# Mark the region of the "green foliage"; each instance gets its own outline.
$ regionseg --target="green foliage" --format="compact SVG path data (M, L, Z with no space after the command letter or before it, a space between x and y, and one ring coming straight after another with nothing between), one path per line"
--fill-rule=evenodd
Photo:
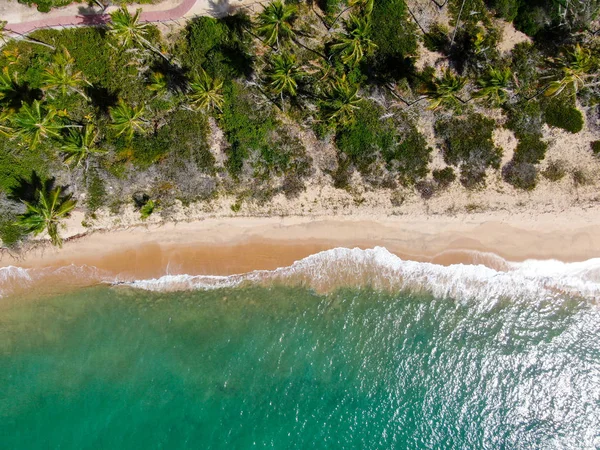
M459 95L466 84L467 79L454 74L450 69L446 69L442 77L437 77L433 76L426 82L423 94L429 99L430 109L434 110L443 109L460 109L464 102L460 99Z
M256 102L244 88L238 82L231 82L224 89L225 101L221 121L221 125L225 133L230 146L227 152L228 156L227 167L232 175L239 176L245 160L255 151L268 153L272 150L268 138L270 133L275 129L276 125L271 113L259 110L256 106Z
M37 99L31 104L23 104L17 114L10 117L10 124L14 129L16 135L22 139L29 145L34 148L42 141L52 137L59 137L59 133L63 126L57 119L57 111L45 108Z
M192 73L200 73L203 69L211 78L228 79L240 76L248 76L252 71L252 59L250 55L250 44L245 29L250 26L245 16L238 14L228 18L229 22L224 19L216 19L209 17L201 17L193 20L187 28L185 45L179 48L179 57Z
M68 134L64 137L61 149L65 156L64 161L67 165L78 166L88 158L92 154L97 154L104 153L104 150L98 148L96 145L98 138L98 133L93 124L87 124L81 129L70 129Z
M141 220L147 220L157 208L157 204L154 200L150 199L140 208L140 216Z
M456 180L456 175L452 167L446 167L443 169L433 170L432 173L433 179L435 180L439 187L444 188L448 187L452 183Z
M19 198L26 205L26 212L18 216L16 224L22 228L26 234L32 234L37 235L44 231L47 232L53 245L61 247L62 243L58 228L61 221L65 218L69 217L70 213L76 206L76 201L72 199L72 194L67 194L65 186L55 186L54 179L41 180L41 186L36 186L33 195L31 199Z
M148 39L149 37L149 24L140 21L142 9L138 8L133 15L129 11L125 6L120 6L122 7L110 14L111 19L109 23L109 32L115 39L121 47L128 48L134 46L142 46L149 45Z
M262 12L258 15L257 22L257 33L264 37L266 44L273 46L276 45L278 49L281 41L292 39L295 37L294 23L297 17L297 9L295 5L285 4L280 0L275 0L265 6Z
M548 147L547 143L541 140L541 134L524 134L519 139L513 158L517 163L524 163L535 164L541 162L545 157L546 151Z
M591 149L594 155L599 156L600 154L600 140L597 140L590 143Z
M111 126L115 131L117 136L123 135L127 141L131 141L135 133L144 134L146 130L144 126L146 121L142 116L144 113L144 106L139 106L133 107L128 105L120 98L116 106L108 108L111 120Z
M200 75L189 84L190 91L188 97L190 104L195 110L207 112L221 111L223 104L223 93L222 95L223 82L219 80L210 78L210 77L203 69Z
M504 167L502 173L504 180L508 183L519 189L526 190L533 190L537 183L537 169L535 165L527 162L518 162L513 160Z
M303 72L299 69L294 55L287 53L283 53L279 54L275 54L271 57L270 66L267 74L268 76L270 88L277 94L287 93L291 96L296 96L297 94L298 81L303 76Z
M445 26L436 22L432 24L429 28L428 32L423 36L423 41L425 46L428 50L433 51L445 53L449 47L450 41L450 30Z
M505 19L506 21L511 22L517 17L521 0L486 0L486 4L492 9L494 10L497 15Z
M407 15L405 0L376 0L371 17L371 39L377 47L371 62L369 63L375 76L385 78L399 78L413 72L413 65L412 58L415 54L417 48L416 27Z
M475 98L481 99L491 106L499 106L508 100L508 90L512 77L512 73L509 68L502 69L490 68L486 74L478 80L479 89L474 95Z
M337 124L342 127L350 126L354 122L356 113L360 108L361 99L358 94L358 86L352 85L344 76L329 85L325 93L325 98L320 102L322 117L330 123Z
M391 118L384 118L385 112L380 106L372 102L364 102L363 106L356 112L356 119L352 125L341 129L336 136L336 143L338 147L345 156L343 160L346 164L350 163L364 175L369 175L372 171L372 166L377 160L382 159L391 173L398 177L403 184L410 184L427 175L428 171L429 156L432 150L427 144L425 138L415 129L409 126L404 133L399 133L397 123Z
M556 98L549 102L544 111L545 122L550 126L557 127L573 133L577 133L582 130L584 122L582 113L575 107L571 105L568 99L560 99Z
M460 167L460 181L466 187L471 188L485 183L485 172L489 167L499 169L502 154L502 150L494 145L492 135L495 125L494 121L479 114L471 114L465 117L454 117L438 120L435 125L436 135L443 140L442 149L444 153L444 158L447 164Z
M103 180L99 175L97 171L93 170L88 175L87 182L87 186L86 207L89 212L93 213L106 204L106 199L107 193L105 184Z
M345 22L346 33L337 35L336 41L332 44L331 49L334 53L339 55L343 63L351 67L355 67L362 61L365 56L369 56L374 52L377 47L375 43L370 39L371 31L371 27L369 17L362 17L351 14Z
M567 175L567 171L566 162L561 160L551 160L548 164L545 170L540 173L547 179L554 182L560 181L562 179Z

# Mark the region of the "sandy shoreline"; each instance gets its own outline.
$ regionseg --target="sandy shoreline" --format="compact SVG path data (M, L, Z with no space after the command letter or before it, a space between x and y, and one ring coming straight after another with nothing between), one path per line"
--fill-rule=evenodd
M199 221L137 227L114 231L97 232L66 242L62 250L45 246L17 255L3 254L0 259L0 268L11 265L27 268L57 267L71 265L86 265L130 276L157 276L180 273L225 275L259 269L274 269L322 250L337 247L353 247L368 248L381 245L404 259L442 264L484 262L474 251L494 253L509 261L522 261L528 259L556 259L569 262L585 260L600 256L600 211L579 209L570 214L544 214L533 217L490 213L465 217L337 217L333 216L319 217L212 218Z

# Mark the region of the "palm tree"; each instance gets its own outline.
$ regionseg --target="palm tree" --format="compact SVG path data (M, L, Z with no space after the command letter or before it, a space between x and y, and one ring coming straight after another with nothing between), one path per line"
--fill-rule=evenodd
M76 71L73 67L74 61L67 49L63 47L61 51L54 56L54 60L50 67L45 69L42 78L43 85L42 89L48 91L52 98L52 93L57 92L63 97L70 93L76 93L80 95L85 99L88 98L81 88L85 85L92 86L85 78L81 71Z
M350 85L344 76L331 84L328 90L322 106L325 118L330 121L334 121L343 126L347 126L354 123L356 111L360 108L359 104L361 100L358 94L358 87Z
M356 8L358 8L363 15L368 16L372 13L374 6L374 0L349 0L348 2L348 6Z
M80 166L83 161L87 161L88 155L103 153L106 151L100 149L95 145L98 138L98 134L93 124L88 124L82 129L77 130L73 129L69 130L69 134L64 139L61 149L64 154L64 162L75 167Z
M281 54L277 54L272 57L271 66L268 72L269 85L274 92L281 96L282 104L283 106L283 94L286 93L292 96L297 96L297 85L299 79L303 76L303 72L299 68L296 63L296 59L294 55L287 53L283 53Z
M10 122L15 131L16 135L28 142L31 147L35 147L44 139L51 137L60 137L60 130L65 127L56 120L57 111L51 108L46 110L37 99L31 105L24 103L18 112L10 118Z
M157 95L163 95L167 93L168 89L168 81L165 75L161 72L153 72L150 76L150 81L146 88L153 92Z
M35 192L36 202L30 202L22 200L26 207L26 212L18 217L17 221L17 225L23 227L26 233L31 233L37 235L46 230L54 246L62 247L62 239L59 234L58 229L61 220L69 216L71 211L76 207L76 201L72 199L72 194L65 194L65 187L61 186L53 187L53 180L46 180L40 189Z
M42 46L55 50L57 49L53 46L44 42L40 41L36 39L29 38L22 34L11 30L6 30L7 21L2 20L0 23L0 40L5 43L12 39L11 38L10 33L18 34L22 41Z
M375 43L369 38L370 32L370 23L368 18L359 17L351 14L349 18L346 22L346 33L338 36L337 41L331 47L333 51L341 55L342 62L349 66L355 66L366 56L370 55L377 47Z
M430 104L429 109L436 110L442 108L454 109L464 103L457 95L463 89L466 84L466 79L454 74L450 69L446 69L442 77L433 77L427 84L426 88L423 93L429 100Z
M577 44L572 51L567 52L565 57L559 59L559 62L562 74L561 78L550 83L545 91L545 95L550 96L554 96L558 95L568 88L572 89L575 94L582 88L588 85L587 80L591 78L596 79L597 75L596 71L597 67L597 63L589 49L584 48ZM595 82L590 85L595 85L599 83Z
M13 137L14 131L9 124L10 119L12 116L12 111L2 110L0 112L0 135L7 137Z
M0 75L0 101L7 103L12 103L19 95L20 85L19 87L17 72L11 74L8 67L4 67Z
M109 113L112 122L111 127L117 131L117 136L124 135L128 141L131 141L135 132L145 133L144 125L147 121L142 117L144 110L144 106L133 107L129 106L120 98L117 105L109 108Z
M283 4L281 0L275 0L264 8L258 17L258 26L257 30L258 34L264 37L267 44L272 45L276 44L279 49L280 38L285 39L290 39L295 36L295 32L293 28L293 24L296 18L297 9L294 5Z
M511 68L498 69L490 68L485 76L478 81L479 89L474 95L475 98L482 99L489 104L493 106L499 106L508 100L508 89L512 76Z
M110 14L111 20L108 25L109 31L115 38L121 47L126 48L134 46L142 46L148 44L147 38L149 37L149 24L140 22L140 17L143 9L138 8L133 16L124 5L122 7Z
M194 110L207 112L216 110L221 112L224 100L222 92L223 82L216 79L212 79L203 69L199 77L198 77L190 83L190 91L188 95L189 102Z

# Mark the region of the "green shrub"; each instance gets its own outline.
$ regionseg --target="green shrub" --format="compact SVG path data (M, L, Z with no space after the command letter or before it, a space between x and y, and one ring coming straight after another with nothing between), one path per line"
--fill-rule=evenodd
M544 113L545 122L550 126L551 126L563 129L572 133L577 133L581 131L584 123L582 113L575 107L569 104L569 102L561 98L557 98L550 101L546 107Z
M413 66L411 55L415 54L417 48L416 27L412 21L408 18L405 0L375 0L371 17L372 25L372 40L377 46L372 62L368 65L378 77L390 77L397 78L413 71Z
M140 216L141 220L145 220L149 218L157 208L157 204L154 200L150 199L140 208Z
M554 182L560 181L562 179L566 176L567 172L566 162L561 160L551 160L548 164L545 170L540 173L547 179Z
M542 134L525 134L520 137L518 144L515 150L514 160L519 163L526 163L535 164L540 162L544 159L548 144L541 140Z
M95 170L88 174L88 182L87 191L86 206L89 212L93 213L100 208L105 205L107 192L104 182Z
M600 140L595 141L591 142L591 149L593 153L593 154L597 156L600 155Z
M465 187L472 188L485 183L485 172L487 168L499 168L502 154L502 150L494 145L492 134L495 128L495 122L479 114L473 113L465 117L453 117L446 119L438 120L435 125L436 135L443 140L442 148L447 165L460 166L460 181Z
M199 17L191 22L187 29L186 46L178 50L184 63L192 72L200 72L202 68L212 77L223 78L234 78L240 76L248 76L252 70L252 61L249 55L249 43L246 37L248 33L237 33L234 27L229 27L226 19L216 19L209 17ZM234 20L242 21L245 17L239 14L228 18L230 22Z
M383 156L390 171L398 174L400 182L404 185L410 185L414 183L418 180L427 176L430 157L433 150L429 147L425 138L415 127L410 128L396 137L395 145L388 150L383 152Z
M537 171L536 166L530 163L512 161L504 166L502 173L504 180L518 189L528 190L532 190L535 188L537 181Z
M430 26L429 30L423 37L424 46L429 50L443 53L447 51L450 41L449 35L450 33L449 29L445 26L438 23L434 23Z
M517 16L520 4L520 0L486 0L487 6L495 11L496 15L503 18L508 22L512 22Z
M351 126L343 128L336 134L336 145L348 158L351 163L363 174L369 174L372 163L376 160L378 155L384 152L389 152L394 145L396 132L391 119L381 120L381 117L385 114L383 108L373 102L364 102L360 109L356 113L355 121Z
M433 178L441 189L445 188L449 186L453 182L456 180L456 175L452 167L447 167L443 169L435 170L432 173Z

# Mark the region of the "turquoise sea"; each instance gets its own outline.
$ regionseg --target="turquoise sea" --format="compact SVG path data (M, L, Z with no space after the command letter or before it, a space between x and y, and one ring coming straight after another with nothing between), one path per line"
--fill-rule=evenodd
M479 268L483 278L470 279L464 266L442 276L424 265L434 283L454 282L450 297L438 288L381 286L380 276L393 277L394 273L371 265L360 277L357 264L350 271L363 281L351 287L338 286L328 293L317 294L304 274L302 281L286 286L279 277L259 283L247 280L231 286L160 292L129 286L96 285L65 294L24 299L0 298L0 449L390 449L591 449L600 447L600 307L589 291L579 295L570 289L578 282L539 275L560 269L513 269L512 279ZM576 267L582 288L592 290L595 286ZM468 283L475 288L466 295L457 294Z

